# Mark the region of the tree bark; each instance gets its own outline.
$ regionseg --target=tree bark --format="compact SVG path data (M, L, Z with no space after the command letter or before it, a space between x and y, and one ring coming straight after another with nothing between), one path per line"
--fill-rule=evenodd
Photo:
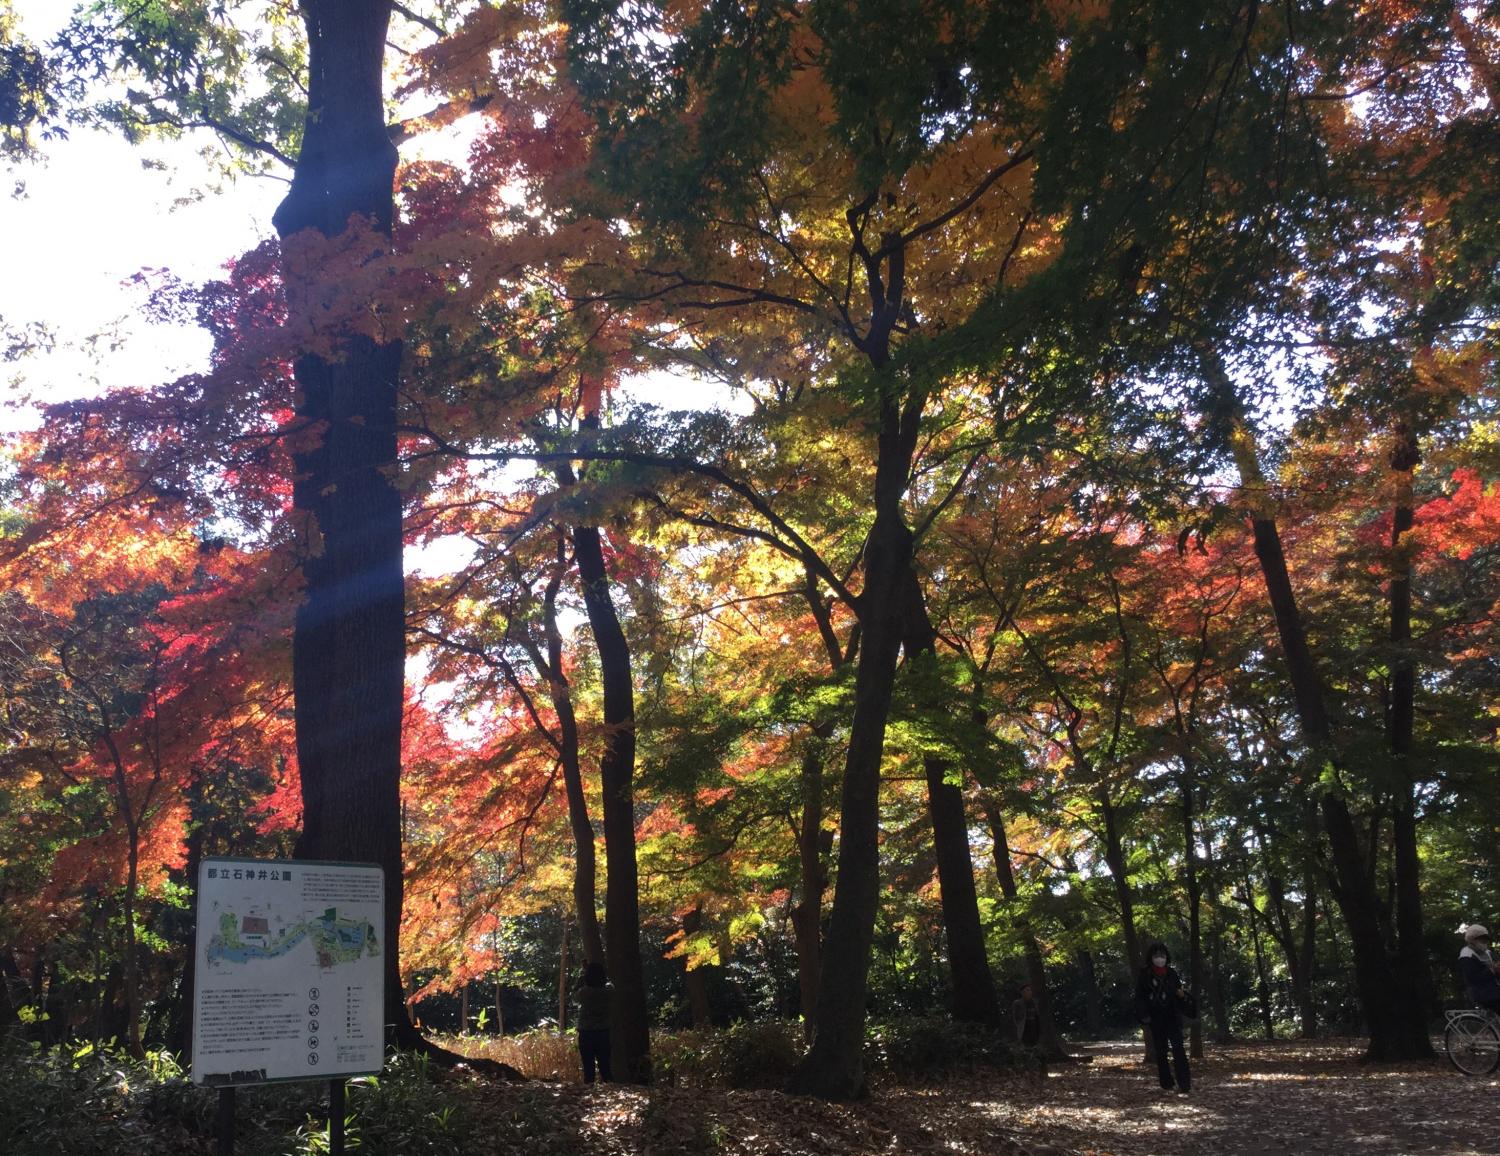
M1316 962L1317 894L1313 872L1308 869L1302 928L1302 972L1304 980L1299 999L1299 1018L1302 1038L1311 1039L1317 1035L1317 1018L1314 982L1316 975Z
M1143 966L1134 914L1134 899L1116 810L1106 787L1101 785L1096 791L1095 798L1099 805L1104 823L1105 861L1110 871L1121 915L1122 934L1127 957L1127 969L1133 974Z
M1268 482L1260 466L1254 436L1234 388L1216 354L1208 352L1203 359L1205 375L1214 395L1216 410L1250 504L1253 541L1279 637L1303 737L1309 749L1309 768L1320 777L1320 809L1333 863L1336 899L1348 930L1354 963L1357 993L1370 1037L1367 1058L1381 1062L1428 1058L1433 1054L1424 1009L1413 1003L1387 953L1381 927L1381 905L1355 823L1344 794L1340 754L1326 704L1326 696L1295 596L1273 509Z
M879 896L879 797L881 760L904 624L903 602L912 556L912 536L902 517L901 500L908 483L924 398L911 396L902 406L889 393L880 399L874 518L865 551L865 584L857 606L863 637L856 673L854 710L842 788L837 880L823 956L813 1046L790 1080L792 1091L840 1101L855 1098L866 1090L863 1055L868 975ZM900 301L899 276L891 300Z
M605 950L597 912L596 886L597 870L596 844L582 777L576 714L563 665L563 642L556 607L566 555L565 540L559 530L558 565L545 588L543 600L543 626L546 644L545 657L528 637L525 644L532 662L546 681L559 728L559 751L574 849L573 895L586 962L605 963Z
M560 943L558 984L558 1026L560 1031L566 1031L569 1023L568 1007L569 993L568 969L569 965L569 921L564 913Z
M706 966L689 967L684 959L684 981L693 1027L697 1029L709 1028L711 1022L711 1012L708 992ZM682 928L685 935L690 937L701 931L703 923L701 905L697 905L685 912L682 917Z
M1188 988L1196 999L1202 996L1201 883L1199 875L1194 802L1194 762L1190 756L1183 755L1183 775L1179 785L1182 801L1185 877L1188 900ZM1203 1057L1202 1020L1201 1014L1190 1021L1190 1048L1192 1057Z
M1402 539L1414 526L1414 471L1421 458L1415 431L1404 425L1399 427L1390 461L1395 487L1391 543L1391 573L1388 596L1390 612L1391 682L1388 722L1389 743L1395 767L1396 796L1393 821L1393 852L1395 887L1396 968L1404 999L1425 1010L1433 1004L1433 984L1425 947L1416 813L1417 769L1414 764L1415 666L1412 656L1412 562L1410 545Z
M605 934L606 965L613 988L611 1044L616 1071L628 1082L646 1084L651 1078L649 1022L640 949L639 900L633 786L636 743L630 649L611 598L600 530L589 525L573 528L573 544L587 615L599 656L603 692L604 750L600 765L607 878Z
M332 357L308 352L296 358L297 416L318 432L318 443L295 455L294 507L303 516L305 597L296 614L292 652L297 742L304 815L297 857L377 863L385 872L385 1016L403 1046L421 1043L406 1012L399 975L399 933L403 890L400 818L400 747L405 653L401 498L390 475L398 454L395 430L400 343L351 333L340 336ZM336 238L357 214L381 237L390 237L396 151L387 134L383 103L383 64L390 0L301 0L309 51L307 114L303 141L290 190L273 217L283 241L307 229ZM313 327L321 278L288 250L284 271L289 313Z
M988 961L969 846L969 833L961 787L948 781L949 762L928 754L924 765L952 987L952 1014L959 1021L999 1024L999 1002ZM905 593L906 603L903 645L907 664L920 682L926 674L927 697L937 688L935 634L915 570L908 570ZM940 704L925 702L929 710Z

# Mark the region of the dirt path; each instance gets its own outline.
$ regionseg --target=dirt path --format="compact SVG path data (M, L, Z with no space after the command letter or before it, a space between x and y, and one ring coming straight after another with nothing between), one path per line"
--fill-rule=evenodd
M1494 1115L1500 1079L1463 1078L1443 1062L1392 1069L1361 1065L1358 1040L1215 1047L1195 1067L1192 1095L1162 1093L1133 1046L1106 1044L1087 1047L1093 1062L1060 1065L1044 1077L976 1077L923 1088L885 1086L861 1103L837 1105L765 1092L680 1087L583 1089L575 1084L517 1085L497 1097L498 1122L525 1104L521 1118L550 1121L546 1138L525 1128L527 1155L588 1153L592 1156L1137 1156L1472 1156L1500 1154L1500 1122ZM518 1151L497 1135L492 1152Z
M1050 1142L1075 1153L1117 1156L1175 1156L1188 1153L1218 1156L1343 1153L1353 1156L1464 1156L1500 1153L1500 1122L1495 1111L1500 1080L1463 1077L1444 1062L1380 1069L1359 1063L1360 1042L1351 1041L1210 1047L1204 1060L1195 1063L1192 1095L1158 1092L1154 1071L1139 1063L1137 1048L1103 1044L1083 1050L1094 1055L1093 1063L1061 1066L1049 1076L1034 1102L1021 1101L1014 1092L974 1102L971 1109L986 1113L1008 1131Z

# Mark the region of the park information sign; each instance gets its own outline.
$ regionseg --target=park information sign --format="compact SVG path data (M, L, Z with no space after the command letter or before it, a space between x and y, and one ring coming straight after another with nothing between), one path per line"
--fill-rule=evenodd
M263 861L214 857L201 862L198 882L192 1071L194 1083L228 1087L274 1080L316 1080L379 1072L383 1062L383 950L384 874L380 866L309 861Z

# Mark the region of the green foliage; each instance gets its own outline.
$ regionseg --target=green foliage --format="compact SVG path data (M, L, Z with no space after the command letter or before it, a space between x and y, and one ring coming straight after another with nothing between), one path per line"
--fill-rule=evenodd
M866 1034L866 1061L871 1072L904 1082L917 1082L971 1074L985 1069L1035 1067L1041 1063L1032 1052L1017 1045L1011 1034L993 1026L957 1022L937 1015L886 1019L868 1024Z
M237 166L253 172L291 163L300 148L305 111L305 36L292 6L256 0L196 0L168 3L163 0L96 0L83 8L57 40L57 67L70 77L71 116L78 121L115 127L131 141L205 128L215 134ZM107 76L115 82L97 99L89 87Z
M9 1043L0 1048L0 1074L8 1093L0 1099L0 1135L7 1137L7 1156L57 1156L61 1153L87 1153L91 1156L159 1156L208 1149L214 1134L218 1092L191 1085L168 1055L153 1054L140 1064L111 1049L87 1045L46 1050ZM497 1112L494 1087L476 1079L454 1076L409 1053L391 1057L381 1076L351 1079L347 1091L346 1141L352 1151L458 1156L479 1151L566 1151L561 1123L548 1118L544 1104L523 1098ZM235 1151L243 1156L308 1156L327 1151L326 1084L315 1082L237 1089Z
M11 0L0 0L0 159L26 158L34 151L33 131L39 127L46 129L54 111L54 87L56 78L44 54L20 35Z
M741 1021L724 1030L690 1031L659 1035L653 1041L653 1058L665 1079L691 1084L712 1085L743 1089L782 1089L802 1054L801 1026L781 1019L756 1022Z

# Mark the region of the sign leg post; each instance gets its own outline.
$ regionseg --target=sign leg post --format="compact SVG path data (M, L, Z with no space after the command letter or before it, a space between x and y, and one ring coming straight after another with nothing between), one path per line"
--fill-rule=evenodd
M335 1079L329 1083L329 1148L330 1156L344 1156L345 1151L344 1138L345 1106L345 1080Z
M216 1156L233 1156L234 1139L235 1091L233 1085L219 1088L216 1135Z

